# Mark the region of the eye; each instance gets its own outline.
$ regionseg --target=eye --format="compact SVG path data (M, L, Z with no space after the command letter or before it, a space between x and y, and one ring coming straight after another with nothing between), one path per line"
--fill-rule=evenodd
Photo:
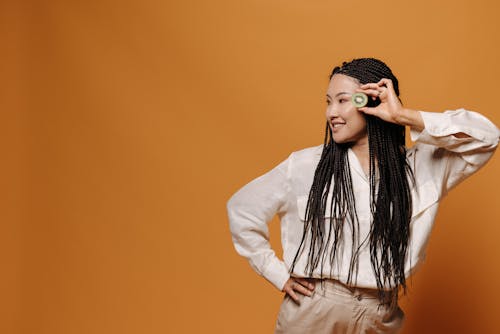
M346 101L346 99L341 98L340 100L339 98L339 103L342 103Z
M330 101L328 100L326 100L327 105L331 104L330 103Z

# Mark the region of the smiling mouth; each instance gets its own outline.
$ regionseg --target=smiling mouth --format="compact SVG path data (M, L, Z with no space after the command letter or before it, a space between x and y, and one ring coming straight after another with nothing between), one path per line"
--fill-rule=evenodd
M334 123L333 126L333 128L338 128L346 124L344 123Z

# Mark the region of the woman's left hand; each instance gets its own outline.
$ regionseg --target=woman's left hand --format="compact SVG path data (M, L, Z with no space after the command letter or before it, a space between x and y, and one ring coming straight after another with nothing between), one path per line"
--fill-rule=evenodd
M401 124L401 119L404 113L404 109L401 104L394 90L392 80L385 78L376 83L369 83L361 85L357 92L362 92L368 95L368 97L374 99L378 96L381 102L377 107L363 107L357 109L369 115L373 115L385 121L398 124L404 125L406 124Z

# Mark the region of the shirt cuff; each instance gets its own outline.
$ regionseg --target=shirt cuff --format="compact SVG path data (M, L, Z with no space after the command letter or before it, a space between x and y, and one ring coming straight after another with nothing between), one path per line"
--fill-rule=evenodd
M277 258L275 258L266 268L263 273L263 276L278 289L279 289L281 292L285 284L290 277L287 269L285 263Z
M413 128L410 128L410 136L412 141L416 141L433 142L432 137L442 137L447 136L454 133L460 132L459 128L455 130L451 121L451 115L446 113L439 113L433 112L419 111L422 117L424 124L424 128L421 132Z

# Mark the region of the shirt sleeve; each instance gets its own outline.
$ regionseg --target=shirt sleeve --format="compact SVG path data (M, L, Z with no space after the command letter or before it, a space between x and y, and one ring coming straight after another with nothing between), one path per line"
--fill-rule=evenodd
M227 203L227 210L232 238L236 251L242 256L247 258L252 268L281 291L290 276L284 262L277 257L269 242L269 235L268 224L276 214L286 210L287 200L288 195L291 191L288 175L290 156L267 173L253 180L234 193Z
M422 131L410 130L411 139L416 142L417 147L427 152L427 159L424 159L430 176L441 186L441 194L445 194L459 183L482 167L491 157L495 151L499 141L500 132L496 126L484 116L476 112L462 109L448 110L442 113L420 111L425 126ZM455 135L460 133L467 135L463 137Z

